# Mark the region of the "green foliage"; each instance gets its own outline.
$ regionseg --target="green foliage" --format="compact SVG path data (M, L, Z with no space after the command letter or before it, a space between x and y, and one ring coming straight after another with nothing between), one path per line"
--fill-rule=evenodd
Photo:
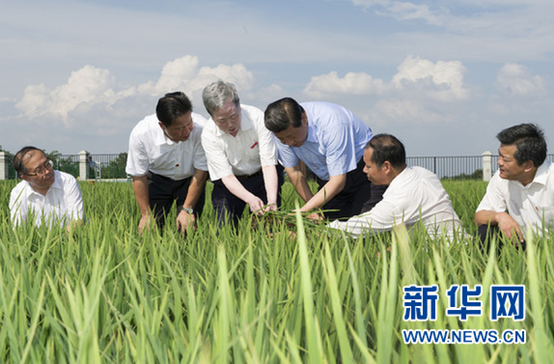
M272 218L272 224L257 224L249 217L242 219L236 232L226 227L218 232L209 200L195 233L183 237L175 231L175 209L163 231L151 230L140 236L137 230L139 215L130 183L81 182L88 223L71 234L62 229L35 228L29 225L13 230L9 223L8 197L16 181L1 181L0 189L0 362L9 363L351 363L486 363L553 362L554 294L554 259L551 246L552 232L541 238L529 237L530 249L524 254L507 245L500 256L484 255L471 238L449 243L445 239L432 240L422 231L399 231L366 239L350 239L340 232L329 232L323 226L309 223L296 214L295 236L289 235L290 217ZM445 316L446 290L452 284L482 284L485 292L491 284L525 284L527 293L527 314L524 321L503 320L490 321L486 315L462 321ZM405 345L401 338L401 330L410 328L433 329L524 329L527 333L527 344ZM429 285L437 283L441 292L437 321L403 322L402 287L411 284ZM482 183L448 181L445 185L466 229L471 230L474 209L485 191ZM296 196L288 183L283 191L286 209L294 209ZM483 304L488 307L488 294Z

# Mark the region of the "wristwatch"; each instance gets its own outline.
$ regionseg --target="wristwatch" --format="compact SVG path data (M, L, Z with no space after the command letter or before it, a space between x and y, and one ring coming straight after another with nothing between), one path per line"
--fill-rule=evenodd
M181 206L181 210L186 212L190 214L193 214L194 212L193 208L187 208L183 206L182 208Z

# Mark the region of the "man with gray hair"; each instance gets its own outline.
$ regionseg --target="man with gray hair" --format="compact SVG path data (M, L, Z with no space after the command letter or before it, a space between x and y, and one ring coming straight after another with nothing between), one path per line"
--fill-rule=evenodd
M84 216L82 195L78 182L73 176L67 173L54 170L52 161L48 159L43 151L33 146L27 146L17 152L13 161L14 168L22 179L11 192L9 204L11 220L15 226L19 226L33 216L35 225L39 227L44 220L50 227L57 225L71 229L82 222Z
M220 225L228 219L236 226L247 203L251 212L259 214L269 210L276 210L280 203L280 187L283 182L278 173L276 148L273 136L264 126L263 112L256 107L241 104L235 86L220 80L205 87L202 94L204 106L211 117L202 133L202 144L206 154L210 178L213 182L212 201Z

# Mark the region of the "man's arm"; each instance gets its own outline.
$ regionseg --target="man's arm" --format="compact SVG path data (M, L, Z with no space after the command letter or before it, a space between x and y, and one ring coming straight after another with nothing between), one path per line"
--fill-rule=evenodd
M268 201L267 200L269 207L265 210L271 210L275 211L277 208L278 181L277 171L275 165L269 165L267 166L263 166L262 169L263 176L266 193Z
M187 194L186 198L182 207L187 208L195 208L198 201L205 187L205 183L209 172L198 169L196 169L192 177ZM195 218L194 214L191 214L181 209L178 213L176 221L178 227L182 232L190 227L194 227ZM180 209L180 206L177 207Z
M298 164L296 167L284 167L290 180L296 191L305 202L309 201L313 196L313 194L308 184L305 176L300 169Z
M326 203L334 198L338 194L343 190L346 184L346 174L331 176L329 181L309 200L306 203L300 210L302 212L306 212L318 208L322 208Z
M146 175L142 176L132 176L132 185L135 196L141 215L141 217L138 228L141 233L145 227L149 226L152 217L149 203L148 180Z
M231 175L226 176L221 179L226 188L234 195L239 198L243 201L248 204L251 212L255 212L259 215L263 213L264 202L259 198L250 192L239 182L237 178L234 174L229 174Z
M66 227L69 232L82 224L84 217L84 211L82 195L78 182L75 178L71 177L70 183L69 183L67 188L64 188L64 198L66 202L68 216L70 221L67 227Z
M511 238L515 233L518 237L519 241L523 242L524 240L523 234L518 224L508 213L504 212L497 212L486 210L476 211L474 221L478 226L485 225L498 226L503 233L506 237Z

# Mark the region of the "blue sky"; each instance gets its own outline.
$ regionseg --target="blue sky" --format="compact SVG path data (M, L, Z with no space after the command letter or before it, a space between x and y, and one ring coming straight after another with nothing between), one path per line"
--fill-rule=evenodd
M524 122L533 122L542 126L551 145L554 137L553 111L554 49L554 4L551 0L429 1L347 0L221 1L138 1L0 0L0 145L13 153L26 144L71 155L85 149L93 153L117 153L127 151L129 134L134 125L145 116L153 113L157 99L167 92L181 90L191 97L196 112L206 115L200 96L203 86L219 78L233 83L238 87L242 102L264 109L269 102L290 95L300 101L330 101L344 105L365 121L376 133L385 132L398 136L405 144L409 156L479 155L486 150L497 151L495 134L505 127Z

